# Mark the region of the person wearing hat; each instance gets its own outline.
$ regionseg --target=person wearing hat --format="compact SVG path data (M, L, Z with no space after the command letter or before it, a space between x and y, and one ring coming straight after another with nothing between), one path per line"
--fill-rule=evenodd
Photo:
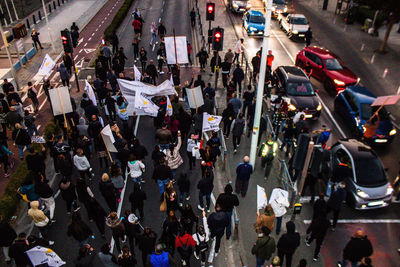
M291 267L292 259L292 257L300 243L300 234L295 231L295 226L294 222L290 221L286 222L287 233L283 234L280 238L277 245L278 253L279 258L281 259L281 263L283 263L284 258L286 257L286 267Z
M275 251L275 241L273 237L269 236L269 235L271 231L266 227L264 227L259 231L257 239L252 248L251 253L256 256L256 267L261 267L264 265L265 261L270 259L272 255Z

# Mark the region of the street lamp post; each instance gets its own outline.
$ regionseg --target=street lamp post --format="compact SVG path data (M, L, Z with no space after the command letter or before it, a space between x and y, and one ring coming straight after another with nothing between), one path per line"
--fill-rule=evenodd
M268 0L267 5L267 9L264 30L262 49L261 62L259 77L257 89L257 93L255 115L253 126L253 133L251 142L250 159L251 165L255 166L257 147L257 143L259 135L259 129L262 109L263 97L265 77L268 46L269 44L270 29L272 6L272 0Z
M49 25L47 12L44 0L42 0L42 3L45 17L46 21L46 26L47 24L48 31L50 38L51 45L53 53L55 53L56 52L54 46L53 39L51 33L50 27Z

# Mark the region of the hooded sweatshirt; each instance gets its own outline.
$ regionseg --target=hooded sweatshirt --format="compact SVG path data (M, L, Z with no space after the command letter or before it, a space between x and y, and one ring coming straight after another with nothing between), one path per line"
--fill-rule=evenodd
M47 225L49 221L48 217L44 214L42 210L39 209L39 202L37 201L33 201L29 203L31 207L28 211L28 215L34 222L35 226L39 227L43 227Z
M128 165L127 163L129 169L129 173L131 178L136 178L140 177L145 169L145 165L140 161L139 160L135 160L133 161L128 161Z
M300 244L300 234L296 232L295 231L295 224L291 221L286 222L287 233L283 234L279 240L277 245L278 251L282 252L286 254L293 254L297 248Z
M74 164L76 168L80 171L85 171L89 169L90 168L90 164L88 160L85 155L79 156L77 153L73 158Z
M110 227L112 230L113 236L123 236L125 232L125 228L124 225L120 219L120 218L117 217L113 219L110 215L108 215L106 221L106 225Z
M86 123L84 118L82 117L80 117L79 122L78 126L77 124L77 129L80 136L88 136L88 125Z
M221 193L218 197L216 203L220 205L222 209L222 211L227 212L232 212L234 206L239 206L239 200L237 196L233 194L232 195L233 189L231 184L227 184L224 189L224 193Z

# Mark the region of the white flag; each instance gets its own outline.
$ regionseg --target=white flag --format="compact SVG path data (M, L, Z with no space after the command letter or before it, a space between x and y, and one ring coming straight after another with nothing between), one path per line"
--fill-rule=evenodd
M202 131L204 132L209 131L217 131L220 129L219 125L222 119L222 116L211 115L205 112L203 114L203 127Z
M92 102L94 106L97 106L97 102L93 88L87 80L85 80L85 88L84 90L87 94L89 98Z
M53 115L55 116L60 115L64 113L66 114L72 112L73 110L70 97L69 88L67 87L58 87L60 88L49 89L49 94L53 111Z
M42 63L38 71L38 74L44 76L49 76L56 63L53 61L51 57L47 54L46 54Z
M186 91L188 99L189 107L194 109L202 106L203 104L204 106L204 101L202 91L200 86L193 88L186 88Z
M37 246L25 252L34 266L43 265L48 264L45 266L54 267L58 267L63 265L66 264L54 251L49 248L41 247L42 246Z
M170 79L171 80L169 80L171 85L174 87L175 87L173 79L173 75L171 73Z
M268 203L266 193L264 188L258 185L257 186L257 211L261 209L264 209L265 207Z
M168 96L166 96L167 100L167 114L168 116L172 116L173 114L173 110L172 105Z
M134 69L135 81L140 81L141 79L141 73L136 66L137 65L134 65Z
M189 62L188 58L187 47L187 43L186 36L178 36L176 37L166 37L164 38L166 51L167 60L167 64L176 64L176 58L178 62L178 64L186 64ZM175 56L175 52L176 50L176 54Z
M114 145L115 140L114 138L109 124L103 128L101 132L104 142L104 143L107 148L109 152L118 152Z
M156 117L158 113L159 107L155 104L149 98L144 96L142 92L137 91L136 93L135 100L135 111L137 115L148 115L154 117Z

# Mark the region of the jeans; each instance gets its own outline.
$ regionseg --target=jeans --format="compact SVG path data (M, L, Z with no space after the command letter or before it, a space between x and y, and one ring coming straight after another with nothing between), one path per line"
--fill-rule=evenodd
M241 145L240 144L241 136L239 135L240 136L233 135L232 142L233 140L233 147L235 151L237 148L237 146Z
M345 259L341 259L343 260L340 262L342 267L347 267L348 263ZM356 267L358 266L357 262L350 262L351 266L352 267Z
M231 227L232 221L232 213L234 212L230 211L232 212L225 212L229 219L229 223L227 227L226 228L226 238L229 239L231 235L232 225Z
M132 180L134 183L138 183L140 187L141 185L141 176L137 177L133 177L135 178L132 177Z
M183 203L184 198L185 198L189 197L189 192L180 192L179 199L179 203Z
M280 234L282 222L283 216L279 217L276 217L277 221L276 228L276 234L278 235Z
M150 44L152 45L153 44L153 40L156 40L156 34L157 33L153 32L151 34L151 39Z
M25 146L25 145L18 145L19 155L20 158L23 158L23 153ZM31 145L26 145L26 148L28 150L30 149Z
M34 132L36 136L38 135L38 131L36 125L33 125L27 128L27 129L30 137L34 136L33 135Z
M265 261L265 259L261 259L256 257L256 267L262 267L264 265Z
M236 60L238 64L239 62L239 56L240 54L235 52L234 54L235 54L233 59L233 63L235 63Z
M206 207L208 211L210 207L210 204L211 194L204 194L200 192L199 193L199 203L200 207L204 208L204 204L203 199L204 195L206 198Z
M161 196L163 194L165 190L165 185L166 187L169 181L169 179L164 179L166 180L157 180L157 182L160 192Z

